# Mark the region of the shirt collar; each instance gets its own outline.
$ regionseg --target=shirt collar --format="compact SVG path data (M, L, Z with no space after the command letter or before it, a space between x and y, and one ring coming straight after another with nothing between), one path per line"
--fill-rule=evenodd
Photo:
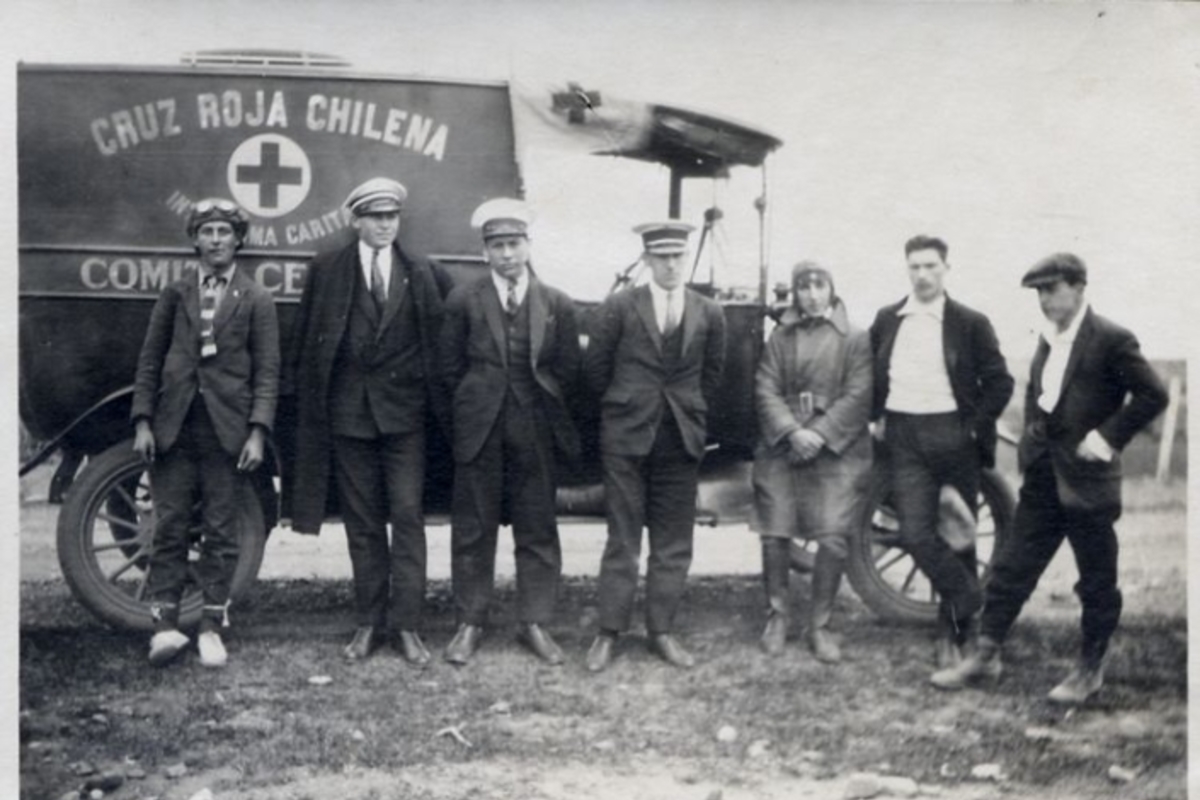
M943 291L933 302L922 302L910 293L897 312L898 316L904 316L921 314L932 317L941 322L944 318L945 307L947 296Z
M677 300L682 298L684 288L682 285L669 292L652 280L647 284L653 297L656 307L660 304L665 304L668 294Z
M1073 343L1076 338L1082 322L1090 307L1089 303L1085 302L1078 311L1070 324L1064 331L1060 332L1052 322L1047 321L1043 336L1049 344L1064 344Z
M360 259L364 268L369 269L371 264L372 254L376 249L371 247L360 239L358 243ZM378 248L381 266L386 266L390 264L391 250L391 246L382 248Z
M528 287L530 272L527 265L516 280L515 285L517 295L522 297ZM509 285L508 280L493 269L490 271L493 282L502 298L506 295Z
M198 273L199 284L203 288L205 280L208 276L217 274L205 264L201 263ZM236 263L234 263L221 275L225 280L227 285L231 284L236 268Z

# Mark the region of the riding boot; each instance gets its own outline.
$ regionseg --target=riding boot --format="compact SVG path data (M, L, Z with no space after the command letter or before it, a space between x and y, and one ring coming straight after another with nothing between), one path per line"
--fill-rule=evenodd
M790 617L789 598L789 576L790 566L789 539L776 537L762 537L763 577L768 609L767 621L760 642L761 649L769 655L779 655L784 649Z
M818 550L812 578L812 591L810 605L810 623L808 629L808 644L817 659L825 663L838 663L841 659L840 649L828 629L834 604L840 585L845 566L845 557L833 552L827 546L821 546Z

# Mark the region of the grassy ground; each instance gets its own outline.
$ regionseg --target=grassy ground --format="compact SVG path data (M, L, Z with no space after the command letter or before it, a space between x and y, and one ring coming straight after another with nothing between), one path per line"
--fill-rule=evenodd
M600 677L587 674L580 663L594 629L595 583L581 578L566 582L554 632L572 660L562 668L543 667L513 641L510 593L502 590L491 631L474 663L461 670L439 662L425 671L413 670L389 650L356 667L342 663L338 654L350 630L350 589L346 582L274 581L257 584L229 640L232 663L223 671L204 670L192 655L166 670L145 667L145 637L106 630L75 604L60 581L23 583L21 646L21 798L57 797L86 780L71 771L86 760L100 771L142 769L110 797L185 799L207 785L221 798L588 798L747 797L841 797L847 777L859 770L906 776L920 783L924 794L948 797L1185 797L1187 623L1181 616L1143 613L1127 616L1111 653L1107 687L1087 707L1065 714L1042 699L1070 666L1077 640L1074 623L1057 619L1019 622L1006 655L1008 671L995 690L946 695L927 687L931 650L927 630L881 625L845 590L836 615L850 660L839 670L817 664L797 640L780 659L767 659L754 648L762 617L758 580L744 576L694 580L680 628L702 663L690 673L674 670L652 658L637 635L623 640L617 663ZM439 649L452 633L447 585L433 586L428 641ZM998 763L1007 777L1000 786L967 781L972 765ZM1138 771L1131 785L1116 785L1105 777L1112 764ZM727 724L737 731L736 741L719 742L716 731ZM183 763L189 774L169 779L166 768ZM326 686L309 683L313 676L329 676Z

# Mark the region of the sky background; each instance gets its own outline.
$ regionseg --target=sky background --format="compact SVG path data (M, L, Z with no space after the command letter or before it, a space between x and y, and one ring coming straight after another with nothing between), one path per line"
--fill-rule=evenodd
M951 244L950 293L992 316L1007 356L1027 359L1041 318L1032 293L1019 289L1019 276L1037 259L1056 250L1076 251L1091 267L1090 295L1097 310L1133 328L1151 357L1184 357L1198 303L1190 289L1200 253L1197 193L1200 186L1200 7L1174 4L841 4L761 2L388 2L262 1L167 3L126 0L71 2L7 3L7 54L29 62L173 64L187 51L221 48L301 49L342 55L358 70L510 81L520 90L542 91L570 80L612 96L680 105L729 116L774 134L785 143L768 161L769 262L772 285L803 257L827 262L855 320L868 325L876 309L907 292L902 245L915 232L938 234ZM539 211L533 253L541 275L580 298L600 299L617 271L637 258L639 243L630 226L665 214L668 180L665 168L617 159L532 152L522 164L529 197ZM759 262L758 223L752 204L763 188L760 171L742 167L727 181L687 181L683 217L695 223L714 202L726 213L710 252L719 283L754 286Z

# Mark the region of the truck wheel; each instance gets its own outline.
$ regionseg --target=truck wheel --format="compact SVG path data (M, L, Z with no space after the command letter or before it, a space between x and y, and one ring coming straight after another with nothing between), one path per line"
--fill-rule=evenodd
M57 529L57 552L62 572L75 598L98 617L113 626L151 631L153 625L145 592L148 560L153 544L155 513L148 473L129 440L118 443L91 460L73 484L60 511ZM240 503L240 550L231 587L236 599L255 579L262 562L266 536L261 505L247 481ZM181 604L181 626L191 626L199 621L202 602L193 571ZM192 563L198 552L199 530L193 534Z
M847 572L848 580L858 595L873 612L883 619L902 622L932 623L937 619L938 595L901 544L898 519L888 496L888 482L882 470L877 470L872 477L872 488L865 521L851 541ZM1011 526L1015 505L1013 493L999 473L991 469L982 471L976 530L977 558L982 579L986 581L992 556L996 552Z

